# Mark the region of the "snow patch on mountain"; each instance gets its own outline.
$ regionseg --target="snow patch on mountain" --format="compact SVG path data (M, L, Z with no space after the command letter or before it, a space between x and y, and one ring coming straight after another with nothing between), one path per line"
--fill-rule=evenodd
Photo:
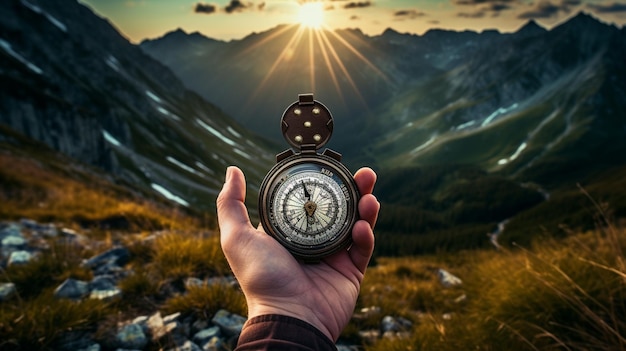
M24 0L21 0L22 5L28 8L32 11L36 13L44 16L56 27L60 30L67 33L67 29L66 25L51 15L44 11L39 7Z
M8 42L2 39L0 39L0 47L11 56L19 61L32 71L37 74L43 74L44 72L43 70L29 61L19 54L13 50L11 44Z
M175 202L180 204L186 207L189 207L189 202L188 202L182 198L172 193L172 192L160 185L155 183L151 183L151 187L159 193L168 199Z

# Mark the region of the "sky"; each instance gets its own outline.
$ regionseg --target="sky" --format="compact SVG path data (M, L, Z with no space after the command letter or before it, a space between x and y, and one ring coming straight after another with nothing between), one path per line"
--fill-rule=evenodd
M369 35L377 35L390 28L402 33L422 34L430 29L471 30L479 32L488 29L496 29L502 32L514 32L532 18L539 24L549 29L581 11L591 14L602 21L622 27L626 22L626 0L211 0L199 1L177 0L79 0L101 16L109 19L117 29L133 43L138 43L145 39L154 39L179 28L188 33L199 32L208 37L225 41L241 39L250 34L266 31L278 25L299 23L311 26L332 29L357 28Z

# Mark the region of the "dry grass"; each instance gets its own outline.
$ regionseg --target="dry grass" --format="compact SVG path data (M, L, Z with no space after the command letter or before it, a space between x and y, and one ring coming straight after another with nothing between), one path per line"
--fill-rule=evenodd
M31 159L20 157L8 152L0 152L0 218L7 219L31 218L43 222L58 221L68 223L76 223L83 226L107 229L137 230L144 229L186 229L199 226L197 220L176 210L160 205L153 201L148 201L98 176L92 171L67 165L61 166L51 160L47 165Z
M384 340L368 346L366 350L454 350L465 349L498 350L615 350L626 348L626 273L623 253L626 248L626 230L607 226L597 231L575 234L563 240L553 240L536 243L531 249L519 249L508 252L483 251L461 253L456 258L444 257L416 258L413 264L406 260L381 260L383 266L369 270L360 301L369 303L384 280L389 287L391 302L380 299L377 304L383 308L382 315L397 315L412 319L415 323L410 337L406 339ZM428 272L431 264L443 264L464 280L461 288L444 289L434 280L415 278L413 282L408 282L405 277L393 277L399 266L407 266L403 271ZM460 293L467 295L467 301L456 303L452 299ZM449 319L443 318L443 313L451 313ZM417 294L415 289L423 289L423 293ZM413 311L416 306L421 313Z

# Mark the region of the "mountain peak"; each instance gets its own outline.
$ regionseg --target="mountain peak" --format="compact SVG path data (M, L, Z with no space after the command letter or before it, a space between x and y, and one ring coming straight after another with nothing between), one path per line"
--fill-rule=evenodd
M558 28L567 28L576 31L586 32L594 28L607 27L607 24L604 23L590 14L583 11L580 11L574 16L570 18L565 22L558 26Z
M541 34L547 31L545 28L537 24L537 22L533 19L531 19L523 26L517 31L517 34L528 35L534 35Z

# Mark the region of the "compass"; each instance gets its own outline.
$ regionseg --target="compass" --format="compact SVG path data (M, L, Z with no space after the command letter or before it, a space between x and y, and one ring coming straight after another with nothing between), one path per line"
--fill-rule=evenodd
M317 151L329 141L333 128L333 119L330 111L310 94L299 94L298 100L286 109L281 119L282 133L291 148L277 155L277 163L267 174L261 185L259 197L259 213L262 225L266 232L273 237L297 258L309 262L314 262L349 246L351 242L351 230L358 218L357 204L360 197L356 184L351 173L341 162L341 154L327 148L321 154Z

